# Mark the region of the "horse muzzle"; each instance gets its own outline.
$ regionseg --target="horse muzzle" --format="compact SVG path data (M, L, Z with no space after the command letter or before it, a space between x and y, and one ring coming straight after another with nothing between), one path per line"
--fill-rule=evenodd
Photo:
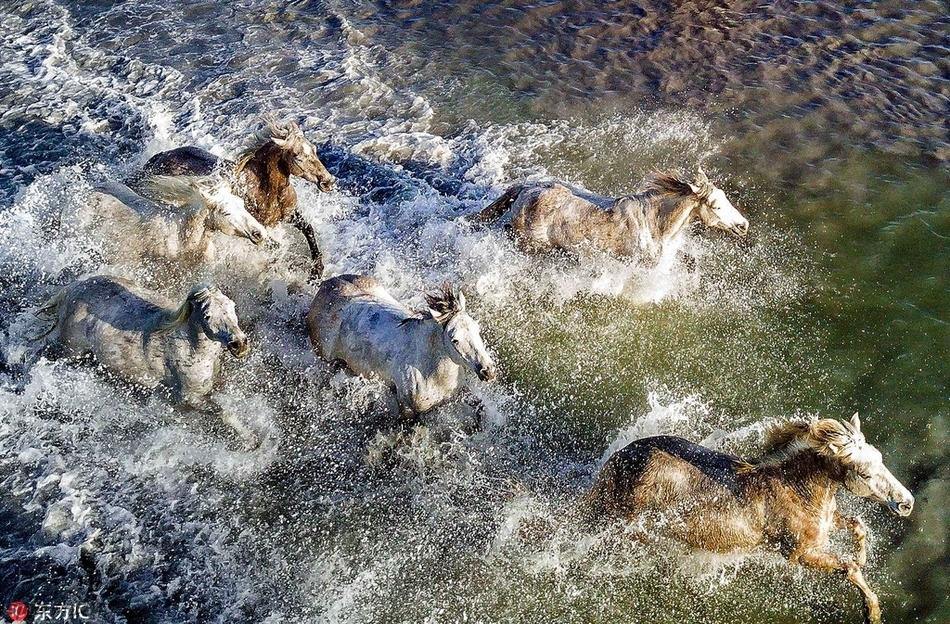
M749 222L744 222L735 225L730 228L730 231L735 235L739 237L747 237L749 230Z
M242 359L248 355L250 351L249 341L246 338L241 340L234 340L228 343L227 347L230 353L237 358Z
M329 179L317 180L318 188L323 192L329 192L333 191L336 187L336 182L333 178Z
M889 511L893 514L900 517L906 517L910 515L913 509L914 503L913 497L909 500L897 501L889 501L887 505Z
M496 367L492 366L479 366L476 371L476 373L480 380L485 381L494 381L497 377L497 371Z

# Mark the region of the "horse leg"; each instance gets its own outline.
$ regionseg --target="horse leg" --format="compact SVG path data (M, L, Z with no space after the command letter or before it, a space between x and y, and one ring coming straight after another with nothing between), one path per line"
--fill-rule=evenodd
M834 518L835 526L840 529L846 529L850 531L855 539L856 547L856 553L855 560L859 567L864 567L867 561L866 546L866 539L867 531L866 526L860 519L850 516L845 516L835 511Z
M881 611L878 596L870 589L857 562L845 561L830 553L818 551L807 551L799 554L794 554L790 559L806 567L824 571L844 573L851 584L855 585L863 593L865 610L865 624L881 624Z
M677 254L687 272L691 274L696 273L698 268L698 262L696 256L688 252L680 251Z
M472 410L472 428L470 433L476 433L481 431L485 412L485 406L483 401L468 389L462 391L460 398L462 402Z
M319 280L323 273L324 269L321 252L318 245L315 232L313 228L303 217L299 211L295 211L290 219L290 223L300 230L307 242L313 262L311 267L310 278L311 281Z

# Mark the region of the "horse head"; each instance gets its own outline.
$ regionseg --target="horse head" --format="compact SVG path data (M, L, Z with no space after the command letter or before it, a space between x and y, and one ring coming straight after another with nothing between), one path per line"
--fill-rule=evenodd
M334 190L336 181L334 177L326 168L317 155L315 146L305 136L296 123L292 122L281 124L270 121L271 141L282 150L289 173L317 184L321 191L328 192Z
M239 325L234 302L214 286L197 286L189 293L182 307L187 309L189 321L196 323L207 338L223 345L236 357L241 358L246 357L250 350L248 338Z
M443 344L453 361L460 366L469 368L481 379L485 381L493 380L497 375L497 367L488 352L480 335L479 325L466 311L466 302L463 292L454 290L446 283L440 291L426 295L426 300L431 316L442 328Z
M269 239L266 229L246 208L244 201L230 190L226 184L217 182L202 187L200 191L209 210L208 221L210 228L230 236L237 236L246 238L256 245L262 244Z
M892 474L884 464L881 453L866 441L862 432L859 416L856 412L850 421L819 420L812 427L814 436L820 443L821 452L838 460L845 470L843 481L844 487L857 496L871 500L886 506L893 514L904 517L911 513L914 503L914 497Z
M703 170L699 168L696 177L688 185L698 201L697 212L700 219L707 227L725 230L743 238L748 234L749 222L733 205L722 190L711 183Z

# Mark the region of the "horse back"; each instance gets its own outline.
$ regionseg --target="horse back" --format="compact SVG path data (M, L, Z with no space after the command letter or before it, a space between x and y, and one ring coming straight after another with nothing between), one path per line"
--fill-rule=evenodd
M623 229L617 227L612 209L615 200L597 195L557 182L549 182L526 188L515 201L511 224L513 232L526 248L538 250L550 248L572 251L578 246L586 243L612 251L622 251L624 247L623 241L612 240L618 237L623 238Z
M747 464L737 457L698 445L683 438L671 436L655 436L634 441L611 456L600 471L587 498L593 514L623 515L650 507L672 506L687 497L714 497L722 495L737 497L741 494L739 474Z
M203 149L192 146L185 146L156 154L147 161L143 169L144 173L152 175L181 176L208 176L215 172L220 165L221 161L218 157Z
M376 347L397 331L399 326L411 313L388 294L379 282L370 276L356 275L340 275L324 281L315 296L307 316L308 331L312 345L317 354L327 360L343 360L356 372L363 368L358 360L362 358L376 359Z

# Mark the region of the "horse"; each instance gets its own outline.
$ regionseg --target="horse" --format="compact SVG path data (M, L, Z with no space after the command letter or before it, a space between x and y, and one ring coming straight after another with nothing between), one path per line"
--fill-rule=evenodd
M662 436L638 439L612 455L605 463L580 507L588 520L614 518L643 521L641 537L652 527L694 547L714 551L749 551L761 546L777 548L789 562L843 575L863 593L866 621L878 624L881 618L880 602L865 580L861 569L866 563L866 527L860 519L841 514L836 507L836 493L842 486L853 494L885 505L895 515L905 517L911 513L915 498L886 468L879 451L866 442L857 413L849 420L815 419L785 423L770 430L763 456L749 461L707 448L678 437ZM827 551L831 529L848 529L856 540L856 556L849 560Z
M482 340L478 324L467 312L464 294L444 284L440 291L426 295L427 311L416 315L395 299L372 277L360 275L340 275L324 281L317 292L306 318L310 340L316 354L331 363L344 366L358 375L379 377L389 384L404 422L413 422L421 415L450 400L456 394L462 369L471 369L483 382L496 379L497 369Z
M272 227L281 222L287 221L300 230L307 242L313 259L311 278L319 278L323 271L322 257L313 227L307 222L297 208L297 196L289 177L296 176L315 183L322 192L329 192L335 188L335 179L327 170L317 155L315 146L306 138L296 123L281 124L269 119L262 131L253 136L249 148L240 153L236 161L224 160L198 147L186 146L155 154L146 163L141 173L132 179L148 194L154 187L156 181L171 177L212 177L228 184L233 192L244 200L250 213L266 227Z
M687 224L697 218L707 227L725 230L739 237L746 237L749 227L748 220L733 206L723 191L712 184L700 167L693 182L678 174L656 172L648 178L645 192L613 199L555 181L513 185L472 219L476 223L487 223L497 220L507 213L511 214L510 231L521 249L529 254L557 250L573 254L587 246L622 257L639 255L649 259L659 258L665 249L680 238Z
M103 182L92 191L88 213L82 213L80 218L87 222L85 226L106 234L106 244L113 247L116 255L138 259L144 256L174 261L203 259L208 261L216 254L212 233L217 232L230 236L245 238L258 246L270 239L265 229L244 207L244 202L222 185L205 182L188 183L183 180L168 180L162 187L165 194L160 198L178 202L178 205L150 200L136 193L126 185L113 181Z
M234 358L243 359L249 354L249 340L239 324L233 301L214 286L200 285L194 286L177 307L160 295L117 277L96 275L72 283L61 290L37 310L37 316L50 322L49 328L35 339L46 339L46 345L58 347L68 356L92 356L98 366L119 378L150 391L161 390L169 394L173 402L194 410L217 415L237 432L249 446L256 446L256 437L237 417L228 414L209 398L220 377L221 360L225 348Z

